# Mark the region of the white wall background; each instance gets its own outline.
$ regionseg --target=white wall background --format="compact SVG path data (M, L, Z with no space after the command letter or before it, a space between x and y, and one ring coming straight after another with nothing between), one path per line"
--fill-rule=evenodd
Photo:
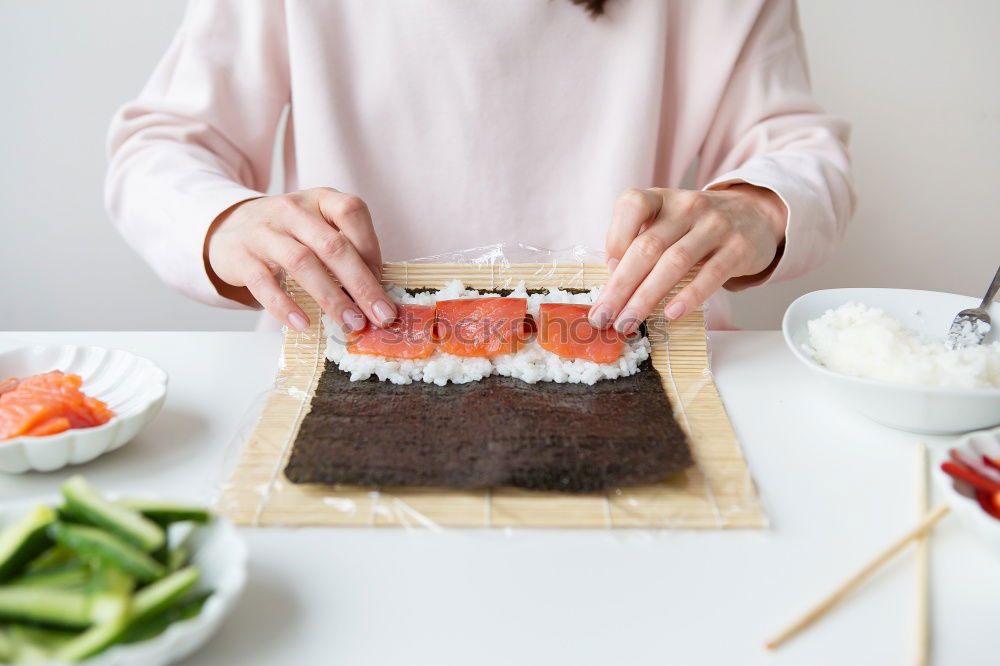
M804 278L739 295L735 300L736 324L748 328L776 328L786 305L798 295L814 289L838 286L893 286L979 294L1000 262L1000 1L881 0L801 0L799 9L809 46L815 92L822 104L855 124L852 144L860 208L846 240L832 262ZM179 0L0 0L0 330L134 329L245 329L254 326L256 313L215 310L187 300L164 287L116 234L103 210L104 136L113 109L136 93L167 46L184 10Z

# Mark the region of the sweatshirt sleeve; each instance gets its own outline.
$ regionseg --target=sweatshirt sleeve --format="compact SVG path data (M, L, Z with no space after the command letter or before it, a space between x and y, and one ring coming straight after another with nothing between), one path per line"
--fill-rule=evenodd
M700 153L697 182L706 189L720 189L741 182L773 190L785 204L788 210L784 251L764 283L800 276L826 261L841 238L854 211L854 195L850 181L848 148L849 126L844 120L826 114L812 99L805 48L794 0L770 0L766 1L736 63Z
M261 196L268 186L276 127L290 96L283 2L279 0L190 0L183 22L167 52L136 99L124 105L113 118L108 137L109 166L105 186L105 202L111 217L128 243L136 250L165 282L201 302L224 307L244 307L219 295L206 273L202 252L207 229L219 214L238 202Z

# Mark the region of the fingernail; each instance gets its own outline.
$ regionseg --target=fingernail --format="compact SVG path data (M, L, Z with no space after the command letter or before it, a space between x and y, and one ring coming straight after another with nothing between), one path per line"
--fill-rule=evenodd
M609 276L611 275L619 264L619 260L610 257L607 261L607 269Z
M665 313L666 317L671 320L675 320L680 318L686 313L686 307L684 303L680 302L675 302L666 308Z
M361 312L354 308L349 308L342 313L342 319L344 328L347 333L351 333L359 331L365 327L366 321L364 316Z
M395 319L396 315L394 308L387 302L383 300L374 303L373 310L379 321L380 325L385 325L390 323Z
M605 304L601 304L592 312L588 318L592 326L599 329L605 329L611 322L613 314L611 307Z
M309 325L308 319L298 312L293 312L288 315L288 323L297 331L302 332L308 329Z
M615 329L619 332L625 335L629 335L638 329L639 320L636 312L631 309L627 309L621 313L615 322Z

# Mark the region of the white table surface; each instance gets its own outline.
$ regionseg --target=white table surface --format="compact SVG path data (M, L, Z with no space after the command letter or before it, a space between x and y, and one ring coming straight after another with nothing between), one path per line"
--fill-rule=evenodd
M409 532L395 529L243 529L252 554L247 594L217 636L186 664L596 664L912 664L916 577L912 550L900 556L818 624L773 654L761 647L770 636L915 521L914 436L882 428L831 403L786 350L778 332L721 332L711 334L715 377L743 446L772 525L765 531L514 531L512 535L480 531ZM74 343L125 348L155 360L171 375L169 394L162 414L128 446L88 464L50 474L0 475L0 499L24 499L53 493L66 476L82 471L99 490L154 492L194 500L209 500L217 489L232 442L272 382L280 342L277 334L261 333L0 333L0 351L27 344ZM951 517L933 532L933 664L1000 664L1000 557L988 552ZM931 438L930 445L939 450L947 440Z

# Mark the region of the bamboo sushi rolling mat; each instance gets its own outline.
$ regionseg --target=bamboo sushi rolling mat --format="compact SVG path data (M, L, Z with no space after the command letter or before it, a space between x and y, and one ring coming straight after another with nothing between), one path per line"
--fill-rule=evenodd
M302 288L290 280L285 287L313 322L309 330L301 333L286 329L280 368L273 391L219 498L217 509L242 526L309 526L661 528L759 528L767 525L748 467L709 370L709 352L702 307L668 326L660 308L646 321L654 367L659 373L680 424L688 434L696 466L663 482L584 495L497 488L473 491L419 488L380 488L293 484L283 476L284 467L325 365L325 344L319 307ZM608 273L602 264L484 264L385 264L382 282L409 288L439 288L449 280L458 279L478 290L513 287L523 279L529 288L588 288L606 283ZM690 273L675 289L671 296L691 279Z

